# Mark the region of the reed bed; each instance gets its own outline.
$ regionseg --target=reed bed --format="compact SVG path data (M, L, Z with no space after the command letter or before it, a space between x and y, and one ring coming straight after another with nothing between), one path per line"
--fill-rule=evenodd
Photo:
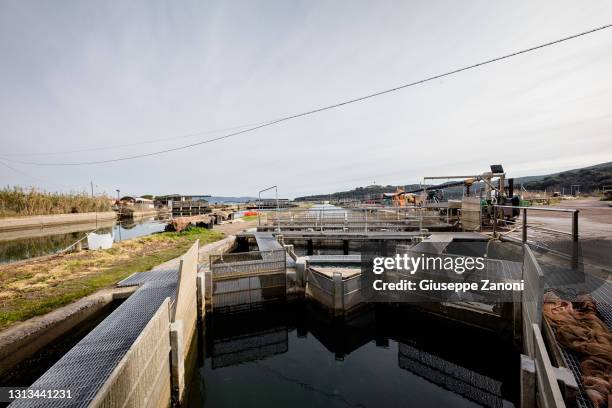
M0 190L0 217L42 215L93 212L111 211L111 199L105 195L93 197L84 192L61 193L41 191L33 188L29 189L25 189L20 187L6 187Z

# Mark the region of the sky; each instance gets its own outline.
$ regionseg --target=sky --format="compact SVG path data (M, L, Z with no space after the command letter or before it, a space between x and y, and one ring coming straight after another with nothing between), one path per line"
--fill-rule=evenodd
M33 186L50 191L90 191L90 181L96 194L166 194L170 193L253 196L268 186L277 185L281 197L333 192L371 184L412 184L428 176L482 173L493 163L502 163L509 177L544 174L612 161L612 28L583 37L407 89L192 148L144 158L96 165L58 166L23 164L68 163L113 159L172 148L220 136L256 124L393 87L612 23L612 4L608 1L336 1L96 1L60 1L0 0L0 186Z

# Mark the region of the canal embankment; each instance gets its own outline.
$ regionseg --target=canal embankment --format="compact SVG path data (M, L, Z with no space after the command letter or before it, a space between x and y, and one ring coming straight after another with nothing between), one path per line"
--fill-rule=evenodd
M114 284L135 272L147 271L155 266L179 256L196 240L205 243L213 242L223 238L224 234L221 230L210 230L203 228L194 228L180 233L161 233L115 243L110 250L84 251L32 259L15 264L0 265L0 331L20 321L44 314L99 290Z
M93 212L65 214L40 215L0 218L0 233L28 230L39 230L47 228L77 224L95 224L99 222L110 221L114 221L117 217L117 213L113 211L106 211L104 212Z
M32 356L76 327L84 324L100 313L115 301L122 300L130 296L136 288L110 288L99 291L53 311L17 324L6 330L0 332L0 375L4 375L14 367Z

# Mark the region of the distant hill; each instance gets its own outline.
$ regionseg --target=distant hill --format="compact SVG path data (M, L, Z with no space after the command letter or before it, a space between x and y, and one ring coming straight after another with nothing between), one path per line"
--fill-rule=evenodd
M366 187L359 187L355 189L346 191L332 193L330 194L314 195L295 198L295 201L318 201L344 199L360 199L358 200L368 199L383 193L394 192L398 186L388 185L384 186L380 185L371 185ZM419 188L419 184L406 185L408 191Z
M549 190L562 191L564 186L567 194L572 185L579 185L580 192L591 192L600 190L603 185L612 185L612 162L608 162L593 166L540 176L534 176L518 178L515 179L515 184L521 184L528 190Z
M593 192L601 189L602 185L612 185L612 162L608 162L593 166L556 173L544 175L515 178L515 187L522 185L528 190L549 190L562 191L562 187L565 186L566 193L569 193L570 186L578 184L581 192ZM398 186L392 185L372 185L365 187L361 187L351 190L326 194L315 195L299 197L295 198L296 201L315 201L343 199L368 199L383 193L394 192ZM421 187L417 184L411 184L406 186L407 191L415 190ZM453 188L453 192L456 192L457 188ZM398 187L404 188L404 184ZM478 189L478 184L474 186Z
M212 204L216 204L237 203L244 203L257 200L257 197L241 196L242 197L220 196L212 196L208 198L207 197L207 201Z

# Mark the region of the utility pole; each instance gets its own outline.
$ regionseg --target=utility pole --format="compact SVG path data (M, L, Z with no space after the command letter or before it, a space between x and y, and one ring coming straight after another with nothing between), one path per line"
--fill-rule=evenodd
M94 198L94 194L93 183L94 182L90 181L91 191L91 197Z

